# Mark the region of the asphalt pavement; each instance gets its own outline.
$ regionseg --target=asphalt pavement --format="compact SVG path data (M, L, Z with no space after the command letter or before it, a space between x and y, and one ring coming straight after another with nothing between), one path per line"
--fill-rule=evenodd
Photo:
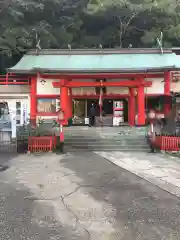
M0 174L0 239L5 240L19 240L23 239L28 240L62 240L86 239L99 240L180 240L180 199L176 196L167 192L126 170L93 153L78 152L64 155L51 154L34 156L23 155L15 156L0 156L0 163L8 166Z

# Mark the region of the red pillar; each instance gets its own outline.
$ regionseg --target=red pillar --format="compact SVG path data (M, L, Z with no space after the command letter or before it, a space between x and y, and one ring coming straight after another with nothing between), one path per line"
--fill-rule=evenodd
M64 111L66 120L67 120L69 116L68 117L69 111L68 111L69 109L69 103L68 105L69 101L68 88L69 87L65 86L65 80L64 82L64 86L61 87L60 94L60 106L63 111ZM63 81L62 79L61 81Z
M165 96L169 96L171 95L170 90L171 92L171 74L168 70L168 72L165 72L164 77L164 96L167 97ZM168 103L166 99L165 99L164 108L164 113L166 116L169 112L171 108L171 104L169 101Z
M33 125L36 126L36 122L37 108L37 96L36 98L37 92L37 77L35 76L36 77L32 77L31 80L30 101L30 120Z
M138 109L138 123L137 125L141 126L145 125L145 99L144 86L139 86L137 89L137 103L138 107L137 105Z
M67 106L68 104L68 118L72 118L72 88L69 88L68 102Z
M128 108L128 121L130 126L134 126L135 124L135 99L134 88L129 88L129 93Z

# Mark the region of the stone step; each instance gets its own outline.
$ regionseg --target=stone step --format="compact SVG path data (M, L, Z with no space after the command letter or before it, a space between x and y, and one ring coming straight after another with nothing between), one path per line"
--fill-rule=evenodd
M99 137L103 138L101 137L113 138L111 137L116 138L143 138L147 135L143 134L145 135L127 135L111 134L94 134L90 133L92 134L87 133L89 134L83 133L68 133L70 134L65 133L64 135L68 137L92 137L90 138L95 137Z
M88 147L84 148L81 148L83 147L79 148L75 147L71 148L68 146L66 146L65 149L67 149L69 151L74 151L72 150L79 151L77 150L82 151L80 150L89 151L113 151L128 152L142 152L140 151L144 152L144 151L148 152L149 150L148 146L147 148L137 148L135 149L131 148L133 149L129 148L114 148L110 147L112 148L105 147L107 148L102 147L98 147L94 148L96 147L90 148L91 147L87 148Z
M145 152L149 151L149 149L148 145L138 146L128 146L110 145L98 145L100 144L94 145L81 145L69 144L65 143L65 149L67 149L69 151L114 151L131 152Z
M111 136L113 137L103 136L88 136L84 135L80 136L69 136L65 135L65 139L89 139L89 140L92 139L99 139L111 141L112 140L118 141L119 140L125 140L130 141L128 140L140 141L144 141L146 139L145 136L141 137L137 138L139 137L119 137ZM59 135L58 133L57 137Z
M64 131L65 133L65 135L99 135L114 136L144 136L146 132L129 132L131 133L127 132L117 132L119 131L111 132L95 131L84 131L78 130L80 131Z
M96 146L111 146L126 147L126 146L129 147L137 147L141 146L143 147L147 146L147 143L146 142L142 143L129 143L123 142L123 143L105 142L75 142L65 141L65 145L66 144L74 146L86 146L84 145L89 146L87 145Z
M98 138L100 137L94 138L88 138L84 136L80 137L66 137L65 135L65 141L69 141L74 142L78 141L79 142L89 141L91 142L95 141L98 142L96 141L107 142L125 142L132 143L130 142L137 143L141 143L146 142L146 139L144 138L140 139L136 138L127 139L129 138Z
M75 144L97 144L102 143L100 144L119 145L134 145L132 146L137 145L135 146L141 145L145 145L147 144L145 140L116 140L112 139L114 140L100 139L66 139L65 137L65 141L66 143Z
M144 128L142 129L126 127L116 127L118 128L106 127L103 128L99 127L94 128L85 127L72 127L68 128L65 128L65 148L68 151L107 151L138 152L146 152L150 150L146 142Z
M116 152L114 151L123 152L128 152L126 153L134 152L134 150L122 150L124 151L120 150L106 149L105 151L104 149L102 150L97 149L91 150L83 150L85 149L78 150L80 149L76 150L72 149L72 150L65 149L64 152L68 152L72 153L77 152L77 153L80 152L84 153L82 152ZM145 150L136 150L136 153L148 153L149 151L149 149Z
M146 143L142 144L134 144L130 143L132 144L122 143L123 144L110 143L94 142L95 143L90 142L86 143L82 143L76 142L78 143L69 142L65 141L65 144L73 146L111 146L126 147L140 147L138 146L144 147L148 145Z
M73 139L65 139L65 142L74 143L97 143L112 144L117 144L115 145L119 144L117 145L121 144L136 145L146 144L146 141L137 141L133 140L135 141L131 140L129 141L127 140L118 140L120 141L114 140L108 140L104 139L106 140L102 139L101 140L99 139L94 140L92 139L75 139L77 140Z
M98 147L94 148L96 147L90 148L79 148L73 147L75 148L70 148L70 147L65 145L65 151L72 152L77 152L75 151L80 152L78 151L87 152L85 151L89 152L88 151L90 152L95 151L93 152L100 151L113 151L128 152L148 152L149 150L149 148L148 147L144 148L138 148L134 149L128 148L106 148L108 147L104 148L104 147L102 148Z
M133 142L135 143L129 142L122 142L102 141L79 141L73 142L75 141L67 141L66 139L65 144L65 146L69 149L79 150L98 151L120 151L147 151L149 148L146 142L145 141L140 143L141 142Z
M65 135L88 135L86 136L91 135L98 135L102 136L100 135L109 136L145 136L146 132L136 133L137 132L126 133L128 132L122 133L117 132L119 131L115 132L102 132L94 131L90 132L82 131L70 131L68 132L64 131L65 133Z
M110 134L114 133L123 134L140 133L144 133L148 130L147 129L146 127L141 128L133 127L134 128L126 127L103 127L105 128L97 127L93 128L95 127L90 128L86 127L66 127L65 126L64 131L68 133L69 132L75 132L92 133L96 132L97 133L105 133ZM58 131L58 128L57 129Z
M97 133L85 133L81 132L75 133L66 133L66 131L64 135L68 137L68 136L71 137L69 136L76 137L80 137L84 136L89 137L98 137L96 136L100 137L115 138L143 138L147 135L146 134L140 135L135 134L129 135L123 135L112 133L114 134L99 133L95 132Z

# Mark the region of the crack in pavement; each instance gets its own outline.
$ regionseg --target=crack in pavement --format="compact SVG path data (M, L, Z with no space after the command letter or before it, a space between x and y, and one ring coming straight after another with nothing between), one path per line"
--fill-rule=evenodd
M81 178L77 176L76 172L68 168L61 158L61 168L59 168L59 159L55 156L50 165L49 158L42 158L27 164L27 161L21 160L23 161L16 160L15 167L10 169L7 173L10 180L14 183L14 179L16 179L16 184L20 184L30 189L29 193L23 197L25 201L34 201L34 204L42 204L42 208L47 205L53 206L54 211L53 216L57 221L61 222L65 225L69 226L78 233L78 236L82 235L86 240L95 239L94 236L114 235L116 231L114 228L114 220L109 219L110 206L105 207L106 212L103 210L104 204L108 205L104 198L105 204L98 201L87 193L93 191L91 188L95 189L98 187L99 191L104 191L104 187L101 183L97 186L92 182L83 182ZM91 206L95 212L92 212Z
M76 220L76 225L77 223L79 227L84 230L85 233L86 231L87 239L88 240L92 239L91 238L91 235L87 228L80 223L78 215L69 207L68 206L65 202L65 199L76 193L78 190L84 187L94 187L91 185L79 185L79 186L75 188L75 190L67 194L60 196L56 198L38 198L34 197L34 199L30 197L23 198L26 200L43 201L54 201L60 199L63 204L65 208L69 212L74 216ZM77 226L76 229L78 229Z
M59 196L54 198L39 198L34 195L31 195L24 198L25 200L28 199L26 200L30 200L39 201L37 200L42 201L55 201L62 197L65 198L66 198L72 195L78 191L78 190L82 188L95 187L92 185L81 185L80 183L78 187L77 187L72 191L71 192L64 195Z
M78 224L78 225L81 229L82 227L85 232L86 232L87 236L87 240L90 240L91 239L91 235L87 228L83 226L84 225L80 223L79 218L71 208L69 207L68 206L65 202L65 198L67 197L62 197L61 195L61 200L64 206L67 210L68 211L74 216L76 220L76 224Z

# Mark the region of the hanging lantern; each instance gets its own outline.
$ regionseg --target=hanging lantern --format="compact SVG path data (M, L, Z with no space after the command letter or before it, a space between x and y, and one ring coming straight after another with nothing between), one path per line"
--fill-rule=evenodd
M156 112L152 110L151 110L148 115L148 118L151 120L155 119L156 115Z
M45 85L46 81L47 80L41 79L41 81L40 81L42 85Z

